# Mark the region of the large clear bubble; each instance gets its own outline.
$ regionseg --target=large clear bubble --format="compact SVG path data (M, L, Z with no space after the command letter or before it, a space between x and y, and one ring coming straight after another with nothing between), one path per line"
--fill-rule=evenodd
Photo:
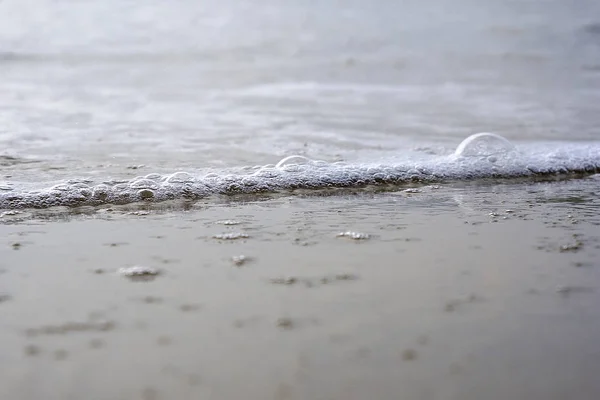
M509 141L503 137L497 134L484 132L472 135L462 141L456 149L454 155L457 157L483 157L496 156L510 153L515 151L515 146Z

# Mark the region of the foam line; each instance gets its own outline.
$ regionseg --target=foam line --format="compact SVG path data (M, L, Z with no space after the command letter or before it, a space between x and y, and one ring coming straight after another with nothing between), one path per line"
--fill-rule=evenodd
M36 208L112 204L124 204L142 201L154 202L177 199L198 199L213 195L272 193L285 190L361 187L368 185L397 184L420 182L425 183L493 178L505 179L567 174L600 173L600 143L538 144L515 146L503 137L494 134L482 133L467 137L451 155L422 157L417 159L403 158L374 163L330 163L312 160L302 156L290 156L273 165L240 169L234 173L214 173L198 176L183 172L166 175L151 174L125 182L90 185L83 183L65 183L37 190L6 189L0 192L0 209Z

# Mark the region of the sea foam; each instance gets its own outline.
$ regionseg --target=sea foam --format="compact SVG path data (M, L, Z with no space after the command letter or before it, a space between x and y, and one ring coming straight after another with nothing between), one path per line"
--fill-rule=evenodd
M0 194L0 209L41 208L56 206L72 206L114 204L124 204L143 201L154 202L177 199L198 199L213 195L224 195L270 193L300 189L358 188L370 185L417 183L429 184L439 182L493 178L507 179L572 174L591 174L600 172L600 143L541 143L516 146L501 136L490 133L479 133L466 138L451 155L429 155L418 158L399 156L390 160L362 163L331 163L310 159L299 155L286 157L277 163L254 168L242 167L231 173L214 173L199 175L183 172L163 175L154 173L124 181L93 184L69 181L48 187L39 184L40 188L35 190L20 189L17 183L3 184Z

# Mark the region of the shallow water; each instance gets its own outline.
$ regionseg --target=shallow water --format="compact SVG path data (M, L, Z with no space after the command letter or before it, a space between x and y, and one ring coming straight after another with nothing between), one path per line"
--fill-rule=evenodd
M27 4L8 0L0 3L0 192L40 190L71 180L86 184L128 180L153 173L167 175L181 170L200 178L210 171L224 177L230 168L274 164L292 154L329 162L343 161L356 168L376 163L404 167L417 156L450 154L467 136L484 130L498 133L517 145L536 146L550 141L548 153L598 139L600 92L600 40L597 1L582 1L575 8L561 1L492 2L484 6L474 1L447 2L383 1L374 6L367 1L335 2L294 1L283 3L266 0L250 4L232 0L205 7L189 0L175 3L91 1L74 5L70 2L37 0ZM586 153L585 162L598 165L598 143ZM568 158L580 159L579 148Z

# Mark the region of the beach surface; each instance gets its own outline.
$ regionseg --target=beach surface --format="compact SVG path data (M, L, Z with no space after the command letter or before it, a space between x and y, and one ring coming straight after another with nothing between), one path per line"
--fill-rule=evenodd
M600 331L600 205L597 194L598 174L587 178L550 182L488 182L338 191L213 198L202 201L3 212L0 223L0 398L7 400L52 399L411 399L596 399L600 396L598 335Z

